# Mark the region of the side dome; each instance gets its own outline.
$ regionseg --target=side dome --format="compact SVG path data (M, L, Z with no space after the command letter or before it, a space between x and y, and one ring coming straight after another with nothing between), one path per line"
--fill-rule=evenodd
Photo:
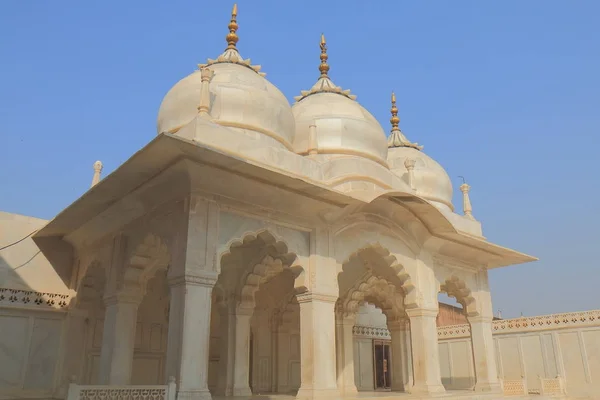
M357 102L344 95L330 92L320 92L305 97L291 107L296 123L296 131L294 143L294 151L301 154L308 154L309 150L314 146L318 153L329 154L343 154L363 156L381 164L385 164L387 153L387 143L385 134L379 122L363 107ZM314 139L311 139L310 126L314 124L316 126Z
M412 185L417 195L431 202L446 206L453 211L452 197L453 193L452 183L449 176L442 166L433 159L421 151L410 147L395 147L388 150L388 163L391 171L397 176L410 183L409 178L409 168L413 165L413 172Z
M290 149L294 140L295 124L291 107L285 96L271 83L251 68L237 63L220 62L205 67L212 71L213 75L208 84L210 95L210 106L208 112L213 122L223 126L237 128L261 133L271 137ZM198 115L202 89L202 77L201 70L197 70L181 80L167 93L160 106L157 123L158 133L175 133Z
M199 113L204 115L214 123L239 130L262 141L264 136L272 138L265 141L270 145L280 146L291 150L295 132L294 117L288 100L274 85L264 78L265 74L260 72L260 66L252 66L249 59L243 60L236 47L238 41L237 30L237 6L234 5L231 21L228 26L230 31L226 38L228 45L224 53L215 60L209 59L207 63L199 65L199 69L181 80L170 89L164 98L159 109L157 121L158 133L174 133L193 120ZM257 133L264 135L257 137Z
M301 91L302 95L295 98L296 102L292 107L296 125L295 139L293 143L294 151L300 154L314 154L351 155L364 157L387 167L387 144L385 132L377 120L363 107L355 100L356 96L351 95L348 90L342 90L329 79L325 38L321 36L321 63L319 67L321 74L315 85L309 91Z
M438 206L446 207L453 211L454 207L452 203L453 187L450 178L444 168L432 158L422 152L422 147L415 143L410 142L400 130L398 112L395 96L392 92L392 117L390 121L392 125L392 130L388 140L388 155L387 160L391 171L396 175L411 185L416 194Z

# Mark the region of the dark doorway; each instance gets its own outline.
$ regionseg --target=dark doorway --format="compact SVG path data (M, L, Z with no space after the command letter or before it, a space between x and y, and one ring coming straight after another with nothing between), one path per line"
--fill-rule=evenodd
M390 352L390 342L387 341L373 340L374 366L374 372L375 390L391 390L391 373L390 369L391 365Z

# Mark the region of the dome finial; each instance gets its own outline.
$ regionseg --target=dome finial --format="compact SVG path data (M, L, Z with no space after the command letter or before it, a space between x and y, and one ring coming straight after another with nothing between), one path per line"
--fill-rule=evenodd
M396 103L396 97L394 92L392 90L391 99L392 104L391 109L392 118L391 116L390 122L392 126L391 134L388 138L388 148L401 147L409 147L413 148L417 150L422 150L423 146L410 142L404 135L399 127L400 118L398 116L398 109Z
M237 50L236 45L239 39L238 35L236 33L238 29L237 18L237 4L234 4L232 9L231 20L228 26L230 32L227 34L226 38L228 45L227 49Z
M330 68L327 62L328 58L327 51L327 46L325 37L323 33L321 35L320 45L321 53L320 58L321 62L319 68L319 69L321 73L321 77L324 78L328 77L328 72Z
M398 116L398 109L396 103L396 97L394 92L392 92L391 97L391 101L392 105L391 110L392 118L391 116L390 122L392 125L392 132L400 130L399 129L399 124L400 120Z
M327 62L328 58L327 51L327 43L324 35L322 32L320 40L320 47L321 51L320 58L321 62L319 66L320 76L316 83L312 86L310 90L305 90L301 91L301 95L293 98L297 101L300 101L309 96L318 93L325 93L323 92L336 93L345 96L352 100L356 100L356 96L351 94L349 90L345 90L335 85L328 76L328 72L330 68Z

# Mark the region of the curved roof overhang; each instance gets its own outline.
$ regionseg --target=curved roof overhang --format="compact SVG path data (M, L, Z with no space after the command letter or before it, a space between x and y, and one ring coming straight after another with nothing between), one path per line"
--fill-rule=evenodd
M536 258L493 244L482 238L457 230L441 211L426 200L412 193L394 190L369 198L358 198L336 191L322 183L304 176L297 176L279 168L229 154L225 151L171 134L161 134L60 213L32 237L37 241L44 238L64 238L86 225L97 223L106 226L137 218L135 202L142 202L144 197L139 194L148 186L155 185L157 180L168 181L168 171L182 171L193 184L209 187L222 183L209 180L205 171L212 170L254 181L263 188L273 187L282 198L289 199L290 204L297 203L299 195L312 206L313 216L329 223L359 212L364 208L380 201L389 201L413 214L432 236L431 241L444 241L435 245L439 247L455 247L454 252L475 250L480 255L481 265L491 268L534 261ZM222 184L215 189L231 191L222 194L230 198L235 196L244 197L234 185L225 189Z

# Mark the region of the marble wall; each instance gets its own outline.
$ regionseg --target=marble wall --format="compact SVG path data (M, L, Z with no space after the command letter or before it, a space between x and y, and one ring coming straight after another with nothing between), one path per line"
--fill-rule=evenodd
M555 378L558 374L565 379L567 394L574 398L581 397L600 398L600 326L575 328L551 329L530 332L496 333L494 339L499 374L501 378L509 380L525 378L529 390L538 390L540 385L539 378ZM443 339L439 341L440 360L443 384L450 389L468 388L474 384L475 376L472 361L470 337Z
M0 390L5 396L26 397L44 397L51 396L55 389L58 378L60 356L63 344L62 342L64 322L64 313L54 312L33 312L18 310L0 310Z

